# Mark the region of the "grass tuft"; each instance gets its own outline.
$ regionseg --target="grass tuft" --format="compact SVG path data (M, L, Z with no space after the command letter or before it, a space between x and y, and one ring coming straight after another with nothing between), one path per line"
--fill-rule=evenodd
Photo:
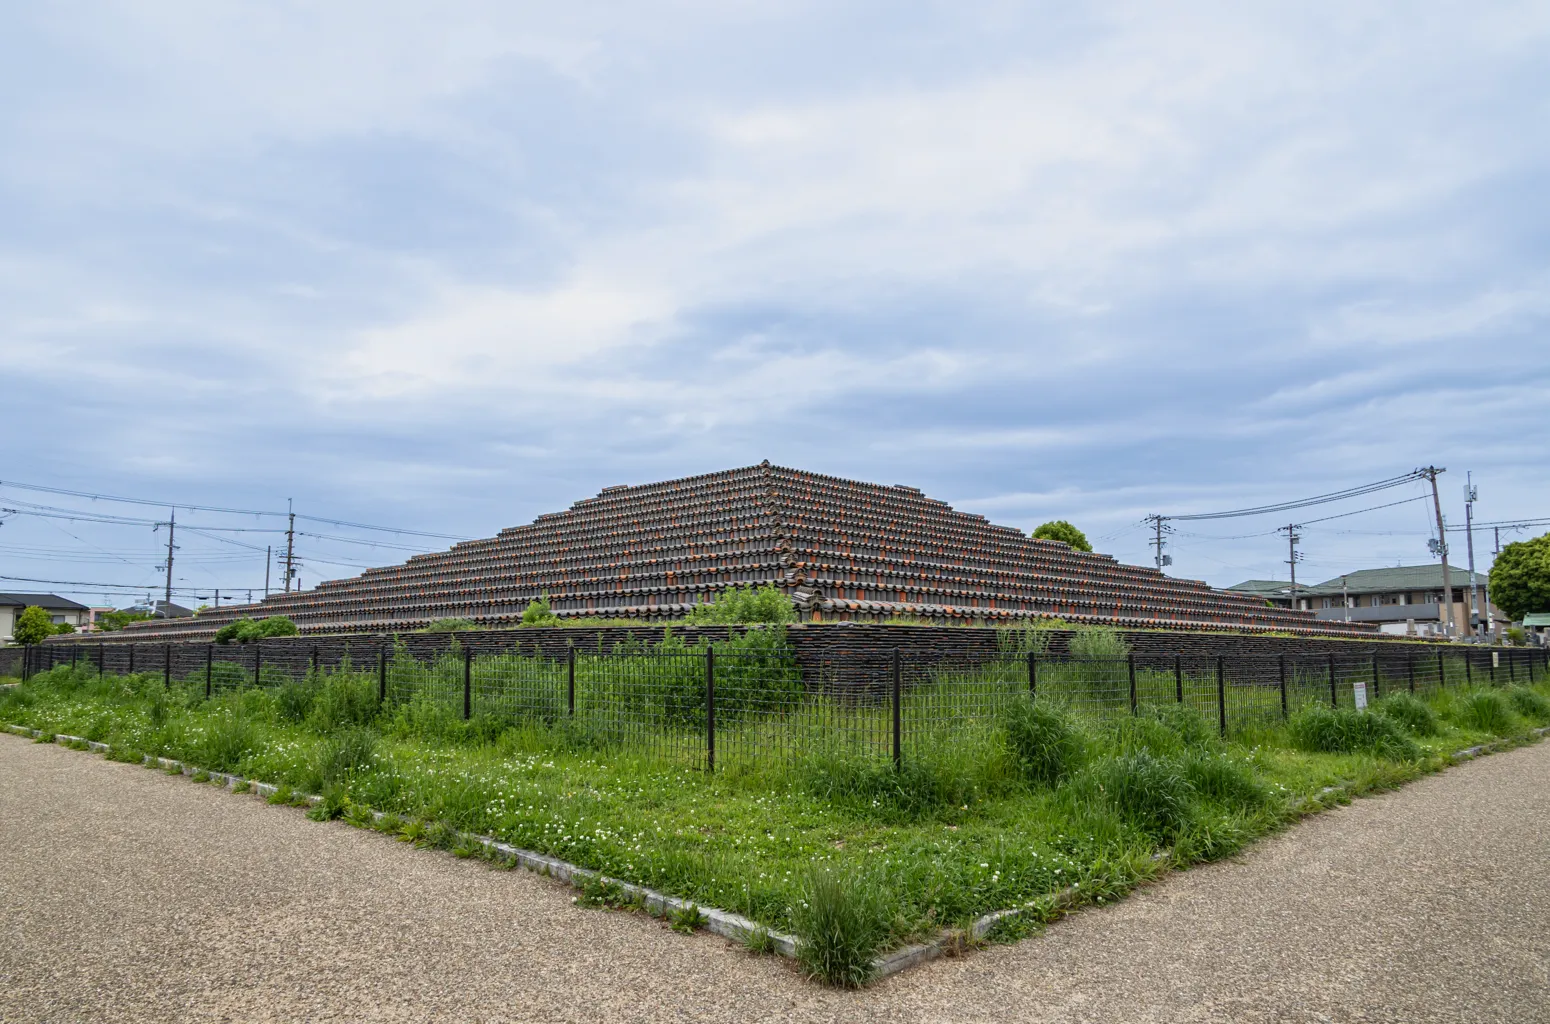
M1191 821L1191 805L1194 789L1179 762L1158 756L1147 750L1137 749L1098 763L1092 767L1091 779L1110 805L1131 825L1153 837L1171 837L1182 831Z
M794 928L801 941L798 952L799 965L808 977L839 987L855 988L866 984L873 976L875 959L888 932L886 905L881 888L871 876L863 874L844 875L825 867L813 870L807 880L802 899L792 912Z
M1365 753L1392 760L1418 760L1421 756L1421 750L1392 717L1372 711L1362 711L1313 705L1302 709L1290 717L1287 728L1294 744L1304 751L1330 753Z
M1083 755L1083 742L1068 714L1049 704L1021 698L1011 703L1006 710L1004 724L1008 743L1025 778L1032 783L1053 786L1079 766Z
M1515 730L1520 725L1508 699L1501 691L1481 689L1465 695L1454 701L1454 711L1460 722L1469 727L1497 735L1505 735Z
M1550 723L1550 700L1535 690L1522 686L1516 686L1505 691L1514 710L1522 716L1540 724Z
M1385 697L1374 705L1373 709L1391 719L1412 734L1419 736L1435 736L1439 728L1438 717L1433 709L1423 701L1408 693L1400 692Z

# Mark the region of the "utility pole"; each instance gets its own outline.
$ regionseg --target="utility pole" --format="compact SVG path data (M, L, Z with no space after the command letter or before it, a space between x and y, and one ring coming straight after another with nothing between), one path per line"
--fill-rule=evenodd
M1342 575L1342 597L1344 610L1344 617L1345 621L1350 622L1350 617L1349 612L1350 608L1347 577Z
M220 606L220 592L218 588L214 592L214 606L219 609Z
M1479 588L1476 574L1472 538L1472 505L1477 499L1477 490L1472 484L1472 473L1467 473L1465 493L1466 523L1466 542L1471 590L1470 636L1478 636L1480 631L1480 617L1481 613Z
M172 600L173 573L175 522L175 508L170 512L168 546L166 564L166 575L163 617L169 617Z
M1298 595L1295 566L1300 557L1296 549L1301 536L1296 532L1299 528L1298 524L1289 524L1278 531L1285 531L1288 535L1290 578L1291 606L1293 610L1298 610Z
M267 600L270 590L270 574L273 557L272 546L266 546L266 566L264 590L264 596Z
M1146 521L1151 522L1154 527L1154 539L1150 543L1155 549L1154 555L1155 565L1160 573L1163 568L1172 564L1171 556L1163 554L1163 550L1166 545L1163 534L1172 532L1171 528L1166 526L1166 517L1159 514L1146 517Z
M1450 637L1456 636L1456 627L1451 585L1451 578L1446 540L1445 526L1441 510L1437 482L1437 476L1446 469L1430 466L1419 471L1430 480L1438 533L1437 550L1442 563L1443 597L1446 610L1446 634Z
M285 592L289 592L291 588L291 581L294 574L294 523L295 517L292 508L292 501L288 498L288 517L287 542L285 559L286 565Z

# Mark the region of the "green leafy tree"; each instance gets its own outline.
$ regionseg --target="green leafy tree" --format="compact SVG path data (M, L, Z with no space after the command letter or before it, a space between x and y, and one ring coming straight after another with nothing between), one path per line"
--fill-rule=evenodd
M1489 574L1491 599L1510 619L1519 620L1526 614L1550 611L1550 532L1538 538L1506 545L1497 557Z
M1043 524L1034 530L1031 536L1035 539L1051 540L1062 542L1076 550L1087 552L1092 552L1092 546L1083 532L1067 521L1063 520L1055 520Z
M55 634L55 628L50 616L46 610L37 606L25 607L16 620L13 629L13 641L18 644L28 645L40 643L47 637Z
M115 610L99 614L96 619L97 628L102 631L117 631L123 629L129 622L148 620L152 617L150 613L125 610Z
M54 625L54 634L74 634L77 630L75 625L67 622Z

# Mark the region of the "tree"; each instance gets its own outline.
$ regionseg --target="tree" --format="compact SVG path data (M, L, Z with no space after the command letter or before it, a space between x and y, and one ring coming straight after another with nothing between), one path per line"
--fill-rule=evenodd
M1032 538L1063 542L1075 550L1091 552L1093 548L1084 533L1067 521L1063 520L1055 520L1043 524L1033 531Z
M293 621L283 616L274 616L255 621L247 618L241 618L225 624L217 630L214 639L217 644L229 644L233 642L244 644L272 637L297 635L299 631Z
M1537 612L1550 612L1550 532L1538 538L1506 545L1496 559L1489 574L1491 600L1511 619L1520 621L1524 615Z
M38 606L29 606L24 609L17 618L13 630L13 641L18 644L28 645L40 643L47 637L55 634L54 624L46 610Z
M72 634L77 631L75 625L67 622L55 624L53 628L56 634Z

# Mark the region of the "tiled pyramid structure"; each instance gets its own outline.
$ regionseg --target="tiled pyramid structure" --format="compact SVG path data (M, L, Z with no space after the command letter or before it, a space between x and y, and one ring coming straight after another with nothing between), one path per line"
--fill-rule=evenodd
M271 596L259 605L222 607L191 619L142 623L126 631L123 638L205 634L239 616L289 615L305 633L412 629L449 616L491 625L515 622L530 600L545 594L562 617L629 617L649 621L673 619L735 585L774 583L791 595L803 619L873 621L899 615L994 624L1040 616L1132 627L1278 630L1306 634L1370 634L1370 627L1318 621L1310 613L1271 608L1259 600L1037 539L925 496L915 487L862 483L767 464L640 486L617 486L499 535L320 585L312 591Z

